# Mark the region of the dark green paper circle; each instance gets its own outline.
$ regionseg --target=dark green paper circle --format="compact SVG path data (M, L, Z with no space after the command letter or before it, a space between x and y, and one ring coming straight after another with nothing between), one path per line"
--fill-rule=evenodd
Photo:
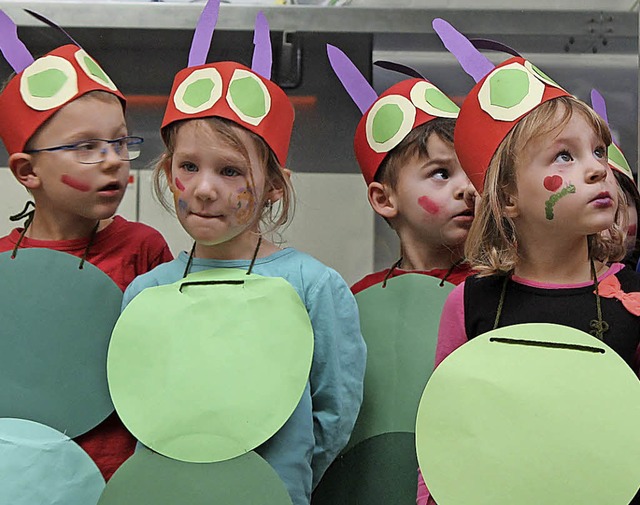
M253 451L228 461L213 463L188 463L167 458L142 447L135 452L116 472L109 481L97 505L174 505L178 504L199 505L246 505L253 504L276 505L291 505L291 500L283 482L269 464Z
M0 253L0 277L3 289L0 294L0 318L1 324L0 349L0 411L3 416L28 419L50 426L72 438L86 432L104 420L113 410L107 386L106 365L107 350L111 332L119 315L123 292L106 274L94 266L85 262L83 269L79 269L81 258L48 249L30 248L18 250L15 259L11 259L11 252Z
M627 505L640 486L640 383L631 369L614 351L597 339L579 330L554 324L520 324L500 328L476 337L458 349L443 361L432 375L420 403L416 429L417 454L422 472L433 497L439 505L515 503L519 505L550 504L587 504Z
M196 272L173 284L148 288L133 299L123 312L114 330L110 345L107 366L110 391L118 414L131 433L152 450L178 460L201 463L227 460L248 452L266 441L282 427L296 408L307 384L313 355L313 330L305 307L295 289L283 278L248 275L245 270L224 268Z
M417 483L417 461L415 453L415 436L411 433L386 433L361 442L335 460L323 477L313 494L312 505L399 505L415 503Z
M447 281L441 286L442 280L423 274L404 274L388 279L385 289L379 283L356 294L363 336L367 345L367 364L364 383L364 398L357 422L348 445L348 449L368 438L388 432L406 432L413 433L419 401L433 368L439 320L444 302L455 286Z

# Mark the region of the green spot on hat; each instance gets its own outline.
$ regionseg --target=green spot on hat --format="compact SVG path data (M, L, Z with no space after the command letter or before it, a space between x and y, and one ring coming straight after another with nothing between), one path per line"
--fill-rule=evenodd
M212 91L216 85L210 78L203 78L205 79L200 79L188 85L184 92L183 99L184 103L194 108L198 108L209 100L210 100Z
M556 82L545 73L537 67L534 65L530 63L530 69L536 74L544 80L542 81L546 81L554 84L555 86L560 87Z
M41 98L50 98L56 95L64 86L68 79L68 77L62 70L51 68L27 77L29 93L34 97Z
M372 129L372 134L375 142L382 144L388 141L396 135L402 126L404 115L403 111L397 104L389 103L380 107L373 120Z
M525 98L529 92L529 79L526 70L512 69L502 69L494 73L490 78L490 101L492 105L507 108L511 108L521 103Z
M252 118L259 118L265 116L267 111L266 107L264 91L256 79L252 77L246 77L244 78L235 79L230 83L229 90L231 99L236 107L245 115Z
M87 55L84 58L84 62L89 72L94 76L100 80L105 82L109 82L110 80L109 78L101 68L92 58Z
M439 90L434 88L428 88L425 92L425 101L435 108L442 111L450 113L458 113L460 108L443 93Z
M632 171L625 157L621 151L616 145L612 143L608 148L608 155L609 161L613 164L619 169L625 172L625 174L633 179Z

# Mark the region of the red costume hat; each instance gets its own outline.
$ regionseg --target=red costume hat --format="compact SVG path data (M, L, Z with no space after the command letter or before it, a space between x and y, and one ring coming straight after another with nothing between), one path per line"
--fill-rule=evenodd
M327 52L333 69L343 85L363 113L363 116L357 127L354 140L354 147L356 156L367 185L373 182L377 171L389 152L401 142L412 130L438 117L457 118L459 107L434 85L422 77L404 80L392 86L379 96L347 56L336 47L327 44ZM400 69L400 65L388 64L387 68ZM404 67L402 71L411 70ZM416 71L410 73L415 76Z
M125 99L112 81L93 58L75 43L62 46L35 60L17 36L17 27L5 13L0 10L0 47L5 57L16 73L6 86L0 95L0 136L9 154L23 151L27 142L42 124L68 103L91 91L104 91L117 96L125 107Z
M209 0L202 13L195 31L190 54L188 67L180 71L175 77L161 128L165 128L176 121L209 117L221 117L232 121L261 137L274 152L280 164L284 165L287 157L294 119L294 109L284 91L271 80L271 49L268 24L262 13L258 13L254 39L255 47L251 69L235 62L205 63L218 14L219 0Z
M454 134L454 147L462 167L478 192L482 193L487 168L497 149L506 136L521 119L544 102L563 96L571 95L531 63L521 57L514 57L495 67L492 63L479 53L472 43L445 21L436 18L432 25L447 48L461 63L465 71L473 77L477 83L470 91L461 107Z

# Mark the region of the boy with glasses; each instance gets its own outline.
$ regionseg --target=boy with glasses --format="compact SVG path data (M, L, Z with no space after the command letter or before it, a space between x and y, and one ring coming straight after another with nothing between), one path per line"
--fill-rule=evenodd
M139 156L142 138L129 136L124 114L125 98L95 61L75 43L62 46L35 60L13 32L5 30L0 37L0 48L16 73L8 82L0 94L0 136L9 154L9 166L16 179L32 195L34 209L12 219L27 218L24 227L15 229L0 240L0 252L13 251L14 256L23 248L46 248L80 257L102 270L123 290L137 276L173 258L164 239L155 229L141 223L131 222L114 215L124 195L129 179L129 162ZM106 479L133 453L135 442L116 415L112 415L76 440L94 460ZM0 10L2 23L12 23ZM73 316L71 306L69 314L60 314L60 319ZM60 296L64 291L73 287L60 286Z

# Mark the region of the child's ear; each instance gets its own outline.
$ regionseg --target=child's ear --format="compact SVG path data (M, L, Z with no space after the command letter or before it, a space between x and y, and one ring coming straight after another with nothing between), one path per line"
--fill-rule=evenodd
M513 218L511 219L518 217L519 213L518 202L517 196L509 193L505 194L505 200L506 202L504 207L503 212L504 217Z
M284 187L273 187L267 191L266 199L274 203L278 201L283 197L284 193ZM291 178L291 170L282 166L281 170L285 179L289 182Z
M371 182L368 187L368 199L373 210L382 217L388 219L392 219L397 216L398 212L393 191L389 187L378 182Z
M20 152L9 155L9 166L16 180L26 188L30 190L37 189L41 183L39 176L35 173L32 162L32 155Z

